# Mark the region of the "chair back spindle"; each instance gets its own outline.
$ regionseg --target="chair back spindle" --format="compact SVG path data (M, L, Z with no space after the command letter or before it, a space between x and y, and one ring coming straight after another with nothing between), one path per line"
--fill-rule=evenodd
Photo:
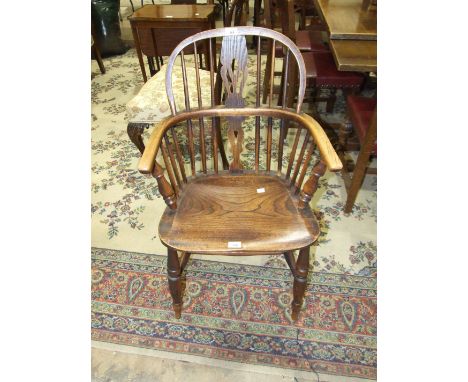
M140 163L140 172L152 172L158 183L159 189L169 207L175 209L178 198L191 178L221 174L257 173L280 177L300 199L302 208L309 202L317 186L318 179L327 167L333 170L341 169L341 164L323 131L315 120L300 112L305 90L305 66L300 52L289 38L273 30L255 27L235 27L210 30L188 37L178 45L168 59L166 77L166 90L172 115L155 130L152 135L153 149L149 143ZM281 86L281 107L272 107L272 90L267 88L270 98L266 106L262 101L260 81L266 56L262 55L261 41L268 43L274 59L276 46L283 48L283 64L286 70ZM227 147L229 169L224 171L219 169L220 144ZM259 39L255 53L249 56L246 39L249 35ZM208 71L201 68L198 52L202 44L208 52L206 64ZM295 109L287 108L285 96L288 91L294 91L297 102ZM179 86L183 99L174 95L173 80L181 72L182 81ZM169 179L164 178L164 169L156 161L159 151ZM297 76L294 82L299 86L295 89L289 88L293 76ZM311 173L310 165L313 161L317 163ZM218 95L215 90L217 85L221 90ZM249 83L249 71L253 80ZM252 151L252 163L248 160ZM219 55L215 50L220 45ZM312 177L305 180L310 172ZM291 70L294 65L297 70Z

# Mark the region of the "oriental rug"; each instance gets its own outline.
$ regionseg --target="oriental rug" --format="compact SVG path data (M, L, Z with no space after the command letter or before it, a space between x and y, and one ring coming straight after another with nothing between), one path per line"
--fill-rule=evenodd
M246 265L191 259L187 265L183 312L181 320L174 319L172 301L167 285L165 256L92 248L92 338L96 340L160 350L198 355L232 361L355 377L376 378L376 281L373 277L317 272L311 274L303 308L297 323L293 323L290 316L292 277L289 269L275 267Z

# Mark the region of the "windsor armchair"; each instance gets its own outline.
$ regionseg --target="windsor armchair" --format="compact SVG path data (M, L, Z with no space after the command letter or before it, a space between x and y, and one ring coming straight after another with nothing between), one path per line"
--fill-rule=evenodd
M151 174L156 179L160 193L167 205L159 224L159 237L168 250L167 266L169 286L176 318L181 318L182 300L181 276L191 253L235 256L272 254L284 256L294 276L291 318L297 320L304 296L309 268L309 248L319 235L319 226L309 204L318 186L319 179L327 170L338 171L343 166L321 127L313 118L301 112L305 86L305 67L300 52L291 40L278 32L258 27L232 27L201 32L182 41L171 54L167 65L166 90L172 114L155 126L138 166L140 173ZM260 83L261 75L261 48L259 43L254 55L248 56L246 36L269 40L284 47L286 72L284 87L288 87L288 68L296 64L299 81L296 109L272 107L270 98L269 105L261 105ZM188 83L186 73L188 63L183 51L189 48L196 51L199 41L209 41L211 97L210 105L202 105L200 83L198 73L195 83ZM219 59L222 64L219 69L225 94L225 104L216 106L214 90L215 82L216 38L222 39ZM177 110L172 83L173 70L182 70L186 109ZM219 155L217 133L226 131L230 155L229 170L218 169ZM251 99L243 94L249 71L253 72L256 85L255 98ZM198 96L198 108L190 108L190 87ZM199 69L197 55L193 54L193 64L197 74ZM213 122L218 117L225 128L217 129ZM283 135L287 124L291 137ZM174 66L180 57L181 67ZM299 251L297 261L293 251ZM311 169L311 161L317 162Z

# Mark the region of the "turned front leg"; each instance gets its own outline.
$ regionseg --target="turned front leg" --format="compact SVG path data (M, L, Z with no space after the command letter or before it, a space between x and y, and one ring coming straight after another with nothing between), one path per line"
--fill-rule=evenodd
M181 270L181 268L177 252L176 250L169 248L168 249L167 267L169 288L173 301L173 307L175 314L175 316L178 320L181 316L182 302Z
M307 278L309 267L309 258L310 246L300 249L300 251L296 263L294 276L293 293L292 312L291 316L293 321L296 321L299 313L302 306L306 288L307 284Z

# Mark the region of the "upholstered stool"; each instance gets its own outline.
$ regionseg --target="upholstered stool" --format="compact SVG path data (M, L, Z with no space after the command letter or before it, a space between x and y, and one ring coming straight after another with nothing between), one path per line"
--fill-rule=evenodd
M340 146L344 149L347 145L347 140L354 129L360 144L360 150L353 171L352 178L350 177L348 167L343 154L342 161L344 165L342 171L343 177L347 192L347 198L344 209L345 214L351 212L366 172L371 173L367 168L370 156L377 154L377 145L376 141L377 133L377 118L376 114L377 100L374 98L368 98L359 96L349 95L347 98L347 106L348 116L350 123L343 125L340 131Z
M126 107L127 121L128 119L127 132L130 139L142 154L144 152L145 146L142 137L143 131L171 114L166 92L165 80L167 65L163 65L159 71L145 83L136 96L127 103ZM175 65L175 68L172 73L172 83L177 111L186 110L185 104L184 89L182 70L179 63ZM211 80L209 71L200 69L199 71L202 105L203 107L211 106ZM199 107L198 97L196 89L196 72L194 67L187 67L186 69L188 90L190 103L190 108L195 109ZM217 134L219 139L218 143L218 147L224 169L228 169L228 161L224 148L224 144L221 139L221 134ZM256 87L248 84L244 88L246 95ZM199 122L193 121L193 125ZM202 90L207 88L207 92Z
M141 136L145 128L148 128L171 114L166 93L165 80L167 65L163 65L159 71L145 83L136 96L127 103L126 108L128 123L127 131L131 141L135 144L139 151L143 153L145 147ZM177 110L185 109L182 73L182 70L174 70L173 75L173 85ZM211 89L210 76L209 71L199 70L201 88ZM192 85L196 83L195 68L191 67L187 69L187 83ZM191 91L189 86L190 103L191 107L198 107L197 91ZM202 92L202 101L205 106L211 105L211 97L210 92Z
M317 94L322 89L330 89L331 93L329 97L324 99L319 97L315 94L315 101L326 101L327 105L326 112L333 112L336 96L336 90L341 89L347 93L355 94L359 91L364 81L364 77L361 73L345 71L339 71L336 66L333 56L331 52L310 52L303 52L303 56L306 66L308 83L308 87L313 89Z

